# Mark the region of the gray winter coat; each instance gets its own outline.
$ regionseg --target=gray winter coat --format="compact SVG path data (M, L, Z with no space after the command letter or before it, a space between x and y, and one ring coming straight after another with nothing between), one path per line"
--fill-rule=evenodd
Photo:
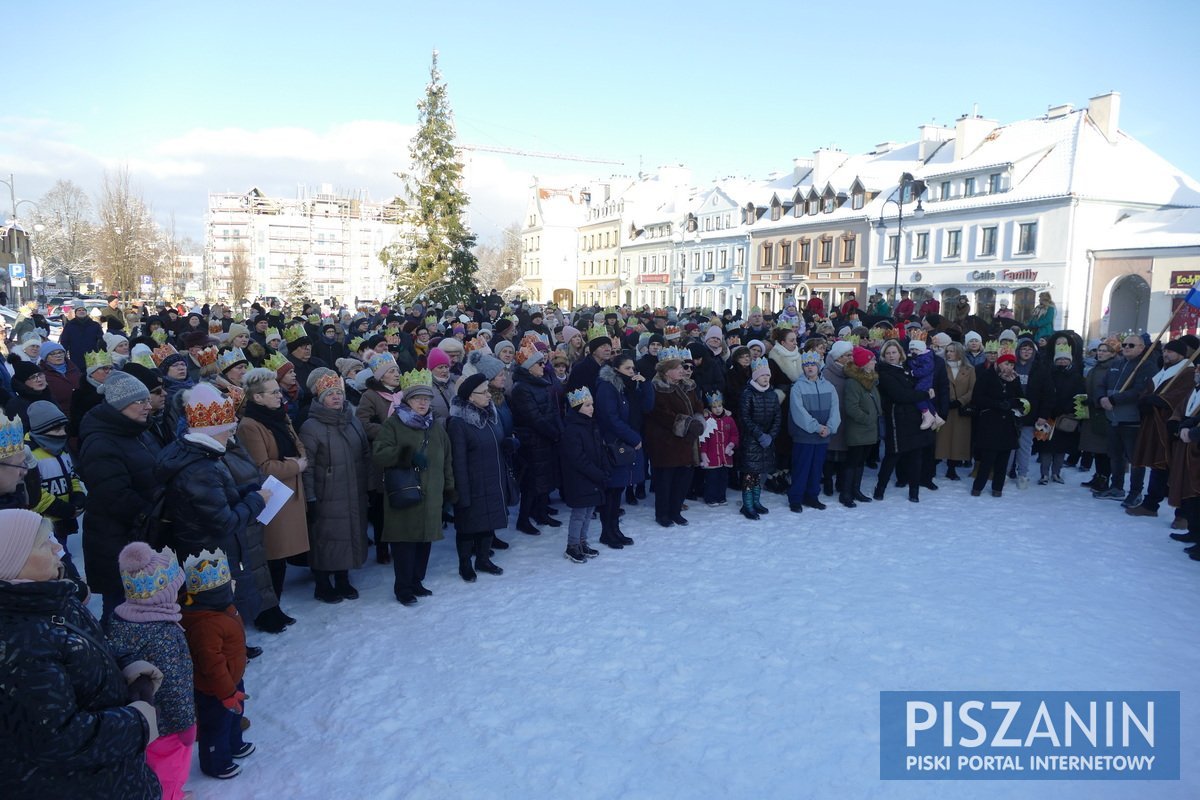
M309 567L319 571L341 571L360 568L365 563L367 547L367 483L369 470L370 450L366 434L351 408L329 409L314 401L299 434L309 461L303 476L306 501L315 501L314 515L309 520Z

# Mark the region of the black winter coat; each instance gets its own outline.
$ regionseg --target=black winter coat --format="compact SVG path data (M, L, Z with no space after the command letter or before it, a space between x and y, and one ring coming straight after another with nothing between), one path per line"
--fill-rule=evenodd
M103 397L96 388L84 377L80 382L79 387L72 393L68 417L67 432L73 446L78 446L77 442L81 438L80 432L83 419L90 410L103 402Z
M636 360L635 365L637 370L645 379L648 383L655 375L658 361L658 357L647 353Z
M922 415L916 404L923 400L929 400L928 393L916 389L913 379L903 366L889 364L880 360L877 366L879 377L878 387L881 396L885 435L885 445L888 453L902 453L934 445L934 435L932 430L920 430Z
M706 352L699 364L695 366L691 379L696 383L698 395L703 403L706 396L714 391L724 393L726 387L725 374L726 369L725 362L719 357L713 354L705 348Z
M1075 369L1054 367L1043 373L1043 383L1044 389L1033 408L1032 417L1049 419L1072 415L1074 411L1074 395L1086 393L1086 385L1082 373ZM1056 428L1050 440L1034 442L1034 453L1070 453L1078 449L1080 435L1078 426L1075 431L1068 433Z
M737 452L737 462L740 470L749 474L764 474L772 472L775 467L775 453L774 440L779 434L783 421L783 413L774 390L769 386L762 391L747 383L738 399L738 412L736 419L739 426L739 444ZM759 444L758 437L763 433L770 435L773 441L765 447Z
M573 408L568 411L564 421L562 437L558 452L563 478L561 493L564 502L571 508L590 508L603 504L610 468L610 461L595 421Z
M237 549L237 542L244 537L246 528L262 510L265 504L261 496L254 490L241 491L223 460L224 453L213 449L204 442L190 440L186 434L162 450L158 457L156 466L160 479L166 486L164 517L169 521L165 543L175 551L181 564L190 555L220 547L227 555Z
M456 531L460 534L472 534L498 530L507 527L507 506L517 499L508 472L505 450L513 447L505 437L494 404L483 410L454 398L446 430L450 438L455 487L458 496L454 514Z
M232 578L240 581L235 589L235 604L243 618L252 620L260 613L278 605L278 601L269 572L264 541L264 527L256 519L252 519L238 538L238 554L229 554ZM227 443L224 461L240 493L255 492L260 489L265 479L253 459L236 438L231 438ZM250 575L247 580L243 575Z
M972 430L975 448L982 450L1012 450L1017 446L1020 418L1012 412L1021 407L1020 401L1025 394L1018 378L1011 381L1003 381L994 369L977 370L977 382L972 396L971 407L975 412Z
M149 737L148 723L136 709L127 706L127 688L119 662L109 648L98 622L75 598L76 586L68 580L12 584L0 580L0 641L6 643L0 655L0 798L159 800L162 788L143 756Z
M587 386L594 398L596 392L599 373L602 366L590 353L586 353L571 367L566 388L568 392L576 390L582 386Z
M634 447L642 443L643 418L654 406L654 390L649 380L638 383L628 379L606 366L601 372L594 401L594 418L598 423L604 443L622 443ZM623 488L645 480L645 446L635 451L635 461L629 466L613 465L609 474L608 488Z
M94 593L124 595L117 562L120 551L132 541L130 531L137 517L153 503L157 487L162 485L154 470L160 447L144 425L133 421L105 402L94 408L85 416L81 425L81 446L76 468L88 490L82 540L88 584Z
M559 469L555 446L561 437L562 424L551 390L551 381L544 377L536 377L521 366L513 371L513 386L509 399L514 425L514 433L521 444L515 458L522 491L540 495L550 494L559 484Z

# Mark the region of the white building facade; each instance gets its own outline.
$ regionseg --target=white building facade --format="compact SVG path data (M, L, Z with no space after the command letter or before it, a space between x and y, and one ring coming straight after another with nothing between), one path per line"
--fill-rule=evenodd
M395 204L371 202L364 191L351 195L337 194L327 185L312 193L305 191L295 200L272 198L255 188L245 193L210 193L206 221L205 254L208 297L232 299L232 269L238 256L246 259L248 271L247 294L257 297L283 297L297 261L303 266L313 296L323 301L335 300L353 305L384 300L388 291L388 270L378 257L382 249L403 239L400 208Z
M570 188L551 188L535 184L531 188L531 194L522 231L521 281L525 288L527 298L536 303L554 302L565 307L576 305L578 263L577 229L583 220L583 208L578 191Z

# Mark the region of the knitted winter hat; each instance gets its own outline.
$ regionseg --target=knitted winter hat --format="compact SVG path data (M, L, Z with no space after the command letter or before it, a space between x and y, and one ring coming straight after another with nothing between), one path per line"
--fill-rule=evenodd
M583 336L580 330L574 327L567 325L562 328L561 334L563 343L568 342L574 337L578 335Z
M168 355L160 360L158 367L162 374L166 375L171 366L177 363L186 363L186 358L183 354L175 352Z
M712 338L724 340L724 333L720 327L716 325L712 325L706 330L704 337L705 342Z
M757 339L750 339L746 344L746 348L751 348L756 345L757 345L764 354L766 353L766 346L761 340Z
M143 383L150 393L162 386L162 379L157 371L144 365L139 362L131 361L124 366L123 371L131 375Z
M48 524L43 530L41 516L34 512L23 509L0 510L0 580L13 581L24 567L31 552L49 536L50 528Z
M802 352L800 359L802 367L810 364L820 366L822 362L822 355L816 350Z
M1016 364L1016 358L1014 354L1010 352L1005 352L998 357L996 363L998 365L1006 362Z
M336 359L335 366L339 374L344 378L348 378L358 370L364 369L364 363L357 359L344 357Z
M999 334L998 339L1000 341L1009 341L1016 342L1018 335L1010 329L1006 329Z
M179 620L178 592L185 580L183 569L179 565L173 552L168 548L156 552L145 542L134 542L122 548L118 561L126 602L118 606L117 613L124 619L135 622L157 620L169 617Z
M65 348L57 342L47 341L41 344L39 352L39 360L44 361L51 354L58 351L61 351L65 353Z
M495 322L493 327L495 332L500 337L513 328L514 323L510 320L506 318L500 318Z
M449 366L451 362L449 356L446 351L438 347L430 350L427 356L426 363L427 368L431 370L441 366Z
M478 373L484 376L486 380L490 381L504 369L504 364L497 358L481 351L473 351L468 359L468 363L476 369Z
M494 346L494 353L498 356L503 350L512 350L515 352L516 349L512 342L507 340L501 340Z
M932 342L936 345L943 348L949 345L952 341L951 337L946 332L939 332L932 337Z
M829 354L829 358L834 361L839 359L844 356L853 352L854 346L851 342L845 341L837 341L830 347Z
M125 372L111 372L105 383L100 386L98 391L102 394L106 403L118 410L122 410L133 403L146 400L149 396L149 391L143 383L133 376Z
M67 417L52 402L41 400L30 403L27 411L30 432L34 434L43 434L59 427L65 427L68 421Z
M1163 346L1164 351L1169 351L1174 352L1186 358L1188 355L1188 344L1181 339L1176 339L1169 342ZM1055 358L1058 359L1057 348Z
M23 383L42 373L42 371L35 363L27 361L17 361L12 365L13 373L13 380L18 383Z
M982 342L982 337L978 332L974 331L968 331L964 336L964 343L969 343L972 341L978 341Z
M147 344L139 342L131 348L130 363L137 364L149 369L154 369L156 365L153 360L152 350Z
M237 423L233 401L223 394L214 386L207 382L202 382L184 393L183 400L186 423L190 432L214 436L233 430Z
M231 325L226 333L226 341L232 342L237 337L241 335L249 335L249 329L245 324L235 323Z
M121 343L128 343L128 339L124 336L120 334L111 332L103 334L103 340L104 340L107 352L113 353Z
M918 339L911 339L908 344L908 348L910 352L923 353L927 351L928 347L925 341Z
M600 335L590 339L587 343L587 346L590 353L595 353L600 347L605 345L612 346L612 340L607 336Z
M468 403L470 395L489 380L481 373L478 372L462 379L459 383L456 393L456 395L461 402Z
M464 352L464 346L460 341L452 337L448 337L439 342L437 349L441 350L448 354L452 354L456 353L461 356Z
M853 363L860 369L866 366L870 361L874 359L874 354L868 349L856 345L853 349Z

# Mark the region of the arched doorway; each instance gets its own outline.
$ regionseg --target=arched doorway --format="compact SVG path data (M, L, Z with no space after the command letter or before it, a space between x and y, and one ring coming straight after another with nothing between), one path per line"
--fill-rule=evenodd
M553 301L557 307L566 309L570 309L574 307L573 298L573 291L568 289L558 289L553 292Z
M984 288L976 291L976 315L986 322L990 324L994 318L996 306L996 291L991 288Z
M959 322L957 305L958 299L961 294L960 290L955 288L942 289L940 302L941 314L951 323Z
M1117 280L1110 292L1108 307L1108 332L1143 331L1148 323L1150 288L1144 279L1138 275L1127 275Z
M1013 291L1013 306L1014 318L1022 325L1026 323L1032 315L1036 302L1036 294L1034 290L1030 288L1023 288Z

